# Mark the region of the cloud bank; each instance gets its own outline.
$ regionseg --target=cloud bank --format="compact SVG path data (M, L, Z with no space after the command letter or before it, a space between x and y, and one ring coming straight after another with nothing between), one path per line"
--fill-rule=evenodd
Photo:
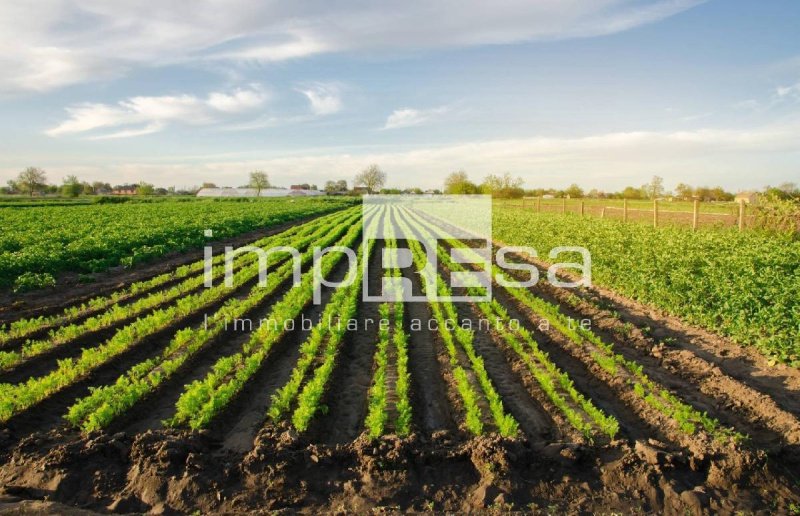
M265 2L260 0L200 0L187 4L154 0L38 0L34 2L0 2L0 92L45 91L69 85L121 76L135 68L197 62L270 63L334 52L378 53L595 36L623 31L670 17L703 2L697 0L500 0L491 3L477 0L447 0L436 2L413 0L368 3L352 1Z

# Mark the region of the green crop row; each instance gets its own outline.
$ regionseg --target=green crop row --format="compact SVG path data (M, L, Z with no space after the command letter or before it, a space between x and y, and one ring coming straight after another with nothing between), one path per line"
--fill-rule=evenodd
M409 399L410 376L408 369L408 337L403 326L404 322L403 297L402 283L392 283L394 301L382 303L379 307L380 320L387 320L390 325L379 327L379 338L374 358L376 367L369 393L368 412L365 422L369 435L372 439L384 434L389 415L387 409L388 396L390 387L387 375L390 359L389 347L394 344L396 377L395 386L397 419L395 423L396 434L406 436L410 432L411 416L411 407ZM397 249L397 243L394 237L394 226L392 218L396 216L396 209L390 208L384 220L384 230L386 249L391 251ZM385 277L400 279L401 275L396 262L396 256L390 252L390 266L386 269Z
M575 320L561 312L558 306L535 296L526 288L508 288L508 292L521 303L574 343L581 346L589 345L591 349L590 355L595 362L610 374L616 377L624 376L636 394L660 412L676 421L681 430L688 434L693 434L699 427L714 437L721 439L732 438L739 440L744 437L729 428L724 427L715 419L685 403L676 396L652 381L643 371L642 366L614 352L612 344L605 342L591 330L582 326ZM495 277L513 281L500 268L494 266Z
M297 406L292 415L292 423L297 430L301 432L306 430L315 414L320 410L320 403L328 381L335 365L340 343L346 331L346 325L337 325L332 331L322 355L322 364L316 368L312 377L305 385L297 397ZM342 296L337 301L340 306L339 321L348 321L355 317L363 282L361 281L365 265L368 261L375 242L371 241L365 246L359 246L358 255L358 265L356 279L353 283L345 287L341 287L336 293Z
M101 314L87 319L82 322L59 327L50 331L47 338L27 341L20 350L0 352L0 369L8 369L16 366L26 360L64 345L88 333L111 327L118 322L138 316L154 308L168 303L193 292L204 285L205 275L200 275L189 278L170 288L152 293L128 305L114 305ZM238 271L244 266L253 263L257 258L254 252L235 256L232 271ZM273 246L288 245L292 235L279 234L267 240L266 245ZM211 277L218 280L224 273L226 265L218 265L211 269ZM318 224L324 223L324 219L307 224L309 230L314 230ZM224 261L224 255L217 257Z
M11 323L6 327L0 327L0 345L15 339L20 339L42 330L66 324L77 319L103 310L114 309L114 305L138 295L152 291L173 280L181 280L203 271L205 264L205 260L199 260L189 264L183 265L172 271L144 280L132 283L128 287L115 291L108 295L95 297L84 303L68 307L58 314L20 319ZM296 225L276 235L265 237L256 241L252 245L258 247L266 247L272 245L278 235L282 238L286 238L295 234L299 231L307 231L313 224L322 223L323 217L308 224ZM225 258L224 253L213 257L212 264L217 265L223 263ZM244 260L252 261L256 257L251 254L237 256L237 261Z
M205 379L196 381L189 385L176 403L176 414L167 424L174 426L188 425L192 428L201 428L206 426L227 404L231 398L239 392L259 368L273 346L287 332L284 322L294 320L311 300L317 283L313 274L304 274L300 284L295 286L279 301L274 305L269 315L244 345L242 351L217 361ZM323 277L328 275L341 258L340 252L324 255L321 261L320 268ZM351 224L341 242L342 246L352 246L357 240L361 232L361 224ZM343 223L342 229L349 227Z
M267 284L263 287L254 287L246 298L230 300L201 326L194 328L186 328L178 332L160 356L152 358L133 367L113 384L93 389L90 395L83 398L71 407L66 417L70 422L88 432L105 427L169 378L192 357L223 331L229 322L241 317L257 306L293 275L295 263L288 261L267 276ZM302 233L284 244L301 250L311 245L326 246L332 244L343 231L336 231L336 227L343 228L355 219L346 216L333 218L329 224L316 225L316 230L306 237ZM312 249L301 254L301 266L308 263L314 254Z
M619 429L619 422L614 418L604 413L574 387L572 380L553 363L545 352L541 350L532 335L524 327L511 325L512 320L505 308L495 299L489 302L477 302L477 306L486 317L494 323L501 337L524 362L546 395L564 415L573 427L591 439L594 432L593 422L602 433L613 439ZM468 269L452 260L444 246L440 244L437 248L437 256L445 267L452 271L462 272ZM460 241L447 234L439 236L453 248L460 248L463 252L471 253L471 257L476 261L480 260L479 256L463 245ZM414 214L409 215L421 225L430 225ZM471 289L470 294L476 296L484 294L476 289ZM525 350L523 343L527 343L530 353ZM495 286L508 290L508 287L503 287L494 282Z
M213 229L215 238L227 238L241 233L351 206L355 201L345 198L299 198L262 200L250 203L203 201L93 205L61 207L47 206L5 210L3 214L3 230L0 234L0 286L12 285L20 275L36 273L54 275L62 271L95 272L119 265L128 266L172 252L200 247L206 243L204 229Z
M325 341L338 340L341 336L333 322L337 317L342 321L341 314L349 292L343 288L337 290L326 305L319 323L312 329L309 336L300 346L300 356L286 384L279 389L273 394L267 414L270 419L276 422L280 420L290 408L306 377L308 370L313 364L317 356L319 349Z
M148 337L168 327L231 294L234 290L223 285L219 285L179 299L174 305L156 310L118 330L110 339L98 346L84 349L79 357L59 361L56 369L41 377L33 377L20 384L0 384L0 421L4 421L20 411L29 407L71 384ZM259 264L255 263L234 276L233 281L233 289L238 288L247 283L258 274Z
M449 301L435 301L433 289L427 289L423 281L423 287L430 301L430 306L438 325L438 330L447 350L459 391L464 402L467 415L467 426L470 431L478 435L482 433L482 426L480 422L480 409L477 404L477 396L467 382L467 375L460 366L455 343L459 344L469 362L486 400L498 431L501 435L508 436L516 435L519 425L510 414L506 413L500 396L496 391L485 368L483 360L474 350L472 331L457 325L451 331L449 321L458 321L459 319L453 303ZM431 279L436 283L435 293L441 298L451 298L452 293L438 272L430 271L431 265L427 260L427 256L419 242L412 239L409 243L417 270L424 273L424 269L429 270ZM404 215L400 219L400 224L411 235L410 222L428 241L434 241L417 219L409 218L407 210L403 210Z
M593 282L681 317L687 321L722 333L744 345L753 345L761 352L779 361L800 366L800 241L790 236L751 231L719 230L690 231L673 227L653 228L645 225L627 224L612 220L590 219L558 214L534 213L497 207L493 216L494 237L510 245L533 246L546 261L546 252L557 246L582 246L591 252Z

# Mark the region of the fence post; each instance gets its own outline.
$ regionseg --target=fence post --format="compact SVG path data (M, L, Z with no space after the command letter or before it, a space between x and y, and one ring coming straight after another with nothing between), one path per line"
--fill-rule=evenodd
M563 198L562 199L562 214L566 213L566 197L565 197Z
M584 200L581 200L580 203L580 216L583 217L585 213Z
M601 212L600 218L603 219L605 216L606 208L607 207L603 206Z
M744 199L740 199L739 203L739 207L738 226L739 231L742 231L744 228L745 208L745 204Z
M526 201L525 197L522 197L522 207L524 210L525 206L525 199Z
M536 207L536 211L539 212L541 212L541 196L540 196L538 197L537 198Z
M628 218L628 200L624 198L623 203L623 222L627 222Z
M699 200L695 199L693 203L693 212L692 227L693 231L696 231L698 227L699 217Z
M658 201L657 199L654 199L653 204L654 202L653 209L653 222L655 229L656 227L657 229L659 220Z

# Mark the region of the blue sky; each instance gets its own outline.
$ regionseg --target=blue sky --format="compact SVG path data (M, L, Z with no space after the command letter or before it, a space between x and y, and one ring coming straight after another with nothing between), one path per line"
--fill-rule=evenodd
M511 172L524 178L527 186L561 187L576 182L588 188L612 190L644 183L654 174L663 176L668 187L683 182L741 189L800 180L800 1L607 0L336 2L197 1L191 4L167 1L35 0L0 4L0 179L3 183L29 164L44 168L53 183L70 174L114 184L141 180L182 187L209 181L232 186L243 184L250 170L263 168L277 185L352 178L358 170L375 161L388 173L390 186L439 187L449 171L463 168L477 181L489 173Z

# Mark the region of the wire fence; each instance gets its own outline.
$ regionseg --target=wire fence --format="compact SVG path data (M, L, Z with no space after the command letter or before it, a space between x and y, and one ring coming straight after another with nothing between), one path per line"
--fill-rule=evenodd
M583 216L620 220L626 222L651 224L655 227L666 225L688 226L695 230L701 227L733 227L744 230L755 226L755 216L752 212L753 208L743 201L735 202L665 201L667 200L641 201L593 199L546 199L539 197L526 197L524 198L499 202L503 205L545 213L571 213Z

